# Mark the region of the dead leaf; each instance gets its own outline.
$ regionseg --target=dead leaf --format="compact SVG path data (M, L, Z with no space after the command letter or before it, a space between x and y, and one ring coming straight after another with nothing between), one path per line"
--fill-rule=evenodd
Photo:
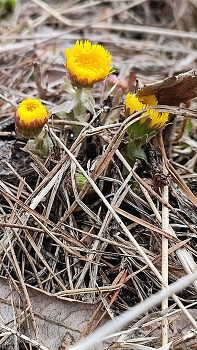
M48 349L51 350L65 349L72 344L76 343L79 339L82 332L86 326L97 307L96 305L75 300L57 297L33 287L27 286L27 288L35 317L38 331L38 337L37 341ZM0 294L1 298L0 307L1 323L15 329L15 325L13 323L13 295L10 290L8 279L0 276ZM6 340L1 336L0 345L0 349L3 345L6 349L10 349L14 347L14 336L10 335ZM21 326L20 330L21 334L25 334L35 340L35 334L28 335L24 322ZM98 350L110 344L112 340L106 341L96 346L91 350ZM15 293L14 303L15 302L17 306L15 311L18 315L23 312L18 305L20 304ZM100 312L95 320L95 325L101 315ZM4 331L1 327L1 332L5 332Z
M138 90L137 95L139 97L154 94L158 100L158 104L163 105L179 106L181 103L188 104L188 100L189 101L197 96L197 73L193 70L174 76L168 77L161 81L155 83L147 84Z

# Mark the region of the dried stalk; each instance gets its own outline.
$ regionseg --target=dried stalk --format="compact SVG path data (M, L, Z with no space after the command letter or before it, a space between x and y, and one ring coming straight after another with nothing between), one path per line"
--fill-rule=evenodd
M162 276L166 284L167 286L168 284L168 238L162 236ZM162 205L162 228L167 232L169 232L169 209L164 205ZM162 328L162 344L163 346L167 344L168 342L168 319L167 317L163 319L162 320L162 324L161 322ZM164 186L163 190L162 191L162 197L165 202L168 202L169 198L168 196L169 194L169 190L168 186ZM164 310L168 309L168 298L164 298L162 302L162 310ZM163 174L167 176L167 170L164 163L163 164Z
M114 209L106 199L97 186L92 178L87 174L74 156L67 148L52 131L54 137L66 152L75 164L80 171L87 179L90 184L102 200L113 216L114 218L120 226L125 234L133 244L144 259L148 265L157 277L160 282L166 287L166 285L161 275L144 252L144 251L135 239L127 228ZM195 320L189 313L182 304L177 296L173 294L173 298L177 304L190 321L195 328L197 328L197 323ZM129 165L128 165L131 170L132 170Z
M115 151L121 161L123 161L128 171L133 173L135 177L139 182L141 185L145 186L145 189L154 194L162 203L168 207L173 210L172 206L168 206L168 202L164 201L147 185L145 181L141 180L139 176L137 175L126 161L122 155L119 151ZM147 256L144 253L141 248L134 239L129 232L129 234L127 233L128 236L131 241L135 247L136 247L151 269L155 274L162 284L166 287L166 285L162 277L158 271L154 266ZM197 323L195 320L186 309L179 299L176 295L172 295L172 296L174 300L191 323L196 329L197 327Z

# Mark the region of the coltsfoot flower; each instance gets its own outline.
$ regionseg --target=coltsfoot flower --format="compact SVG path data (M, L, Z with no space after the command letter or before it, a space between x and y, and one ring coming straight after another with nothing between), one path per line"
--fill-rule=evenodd
M141 114L148 114L148 116L144 116L146 117L140 119L140 125L145 124L147 128L146 132L148 133L149 131L162 129L165 125L167 122L169 117L169 113L167 112L159 112L155 109L151 108L145 112ZM130 115L137 111L143 110L149 106L154 106L158 104L158 102L155 96L155 95L146 96L142 97L139 98L134 95L130 93L129 92L126 96L126 108L127 114L129 113ZM133 126L135 125L134 123Z
M126 96L126 102L125 100L126 109L126 113L129 115L133 114L134 112L142 110L146 108L146 105L139 101L139 100L134 94L128 93Z
M145 95L147 96L138 97L139 101L148 106L154 106L158 104L158 101L155 95Z
M20 103L17 110L16 109L15 118L16 129L18 133L25 137L30 138L37 136L41 131L43 127L47 122L50 115L49 111L46 108L38 99L27 98Z
M138 98L138 97L130 93L126 94L126 102L125 100L126 109L125 116L127 117L132 114L138 111L142 111L141 114L142 118L136 121L132 124L127 127L126 131L129 137L128 142L125 149L125 153L128 160L133 167L135 159L138 158L146 159L146 155L141 147L151 140L156 134L158 130L162 129L168 121L169 113L165 112L160 112L151 106L157 106L158 102L154 95L146 96ZM147 109L144 111L142 110Z
M149 128L152 130L159 130L163 128L166 124L168 120L169 116L169 113L167 112L162 112L162 113L157 111L153 109L149 109L148 112L149 116L144 118L140 119L140 124L142 124L147 123Z
M73 47L65 49L66 61L65 66L67 69L71 80L73 85L82 88L89 88L93 86L97 82L105 80L108 75L114 72L113 68L111 65L112 56L110 55L109 51L105 49L102 45L97 44L93 44L88 41L77 41Z

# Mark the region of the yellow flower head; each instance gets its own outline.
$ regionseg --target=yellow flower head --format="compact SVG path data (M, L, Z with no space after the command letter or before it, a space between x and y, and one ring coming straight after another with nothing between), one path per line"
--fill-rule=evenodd
M150 109L147 111L149 115L150 116L140 119L140 124L145 124L143 123L148 122L149 128L152 129L158 130L162 128L167 122L169 117L169 113L167 112L157 112L156 110Z
M136 96L130 93L129 92L126 96L126 109L130 115L137 111L139 111L147 107L145 106L147 105L145 105L141 102L139 100Z
M155 95L149 95L145 96L139 97L140 102L141 102L149 106L154 106L158 104L158 101Z
M129 113L129 114L133 114L134 112L142 110L148 107L148 106L152 106L157 105L158 102L155 96L155 95L144 96L139 98L134 95L130 93L129 92L126 96L126 111L130 112ZM146 117L140 119L140 125L144 124L146 121L147 125L147 129L152 130L158 130L162 128L166 124L168 120L169 114L168 112L159 112L153 109L149 109L145 112L141 114L148 114L148 116L144 116Z
M77 41L73 47L65 49L66 61L65 65L69 73L69 75L73 84L78 87L92 87L96 82L103 81L110 74L114 72L113 67L109 65L111 64L112 57L109 52L101 45L93 44L88 41Z
M47 122L50 115L45 106L37 99L27 98L20 103L17 110L15 114L15 120L17 132L23 136L28 137L33 137L39 134L41 131L43 127Z

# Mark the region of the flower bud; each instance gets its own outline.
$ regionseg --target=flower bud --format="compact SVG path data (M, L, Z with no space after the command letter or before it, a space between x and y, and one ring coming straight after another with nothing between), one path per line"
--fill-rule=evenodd
M80 192L82 189L87 180L85 176L79 173L75 173L75 178L78 192Z
M20 103L15 113L15 121L16 129L17 133L27 138L33 138L38 135L41 131L43 127L47 122L49 117L50 117L50 114L44 105L37 99L27 98Z

